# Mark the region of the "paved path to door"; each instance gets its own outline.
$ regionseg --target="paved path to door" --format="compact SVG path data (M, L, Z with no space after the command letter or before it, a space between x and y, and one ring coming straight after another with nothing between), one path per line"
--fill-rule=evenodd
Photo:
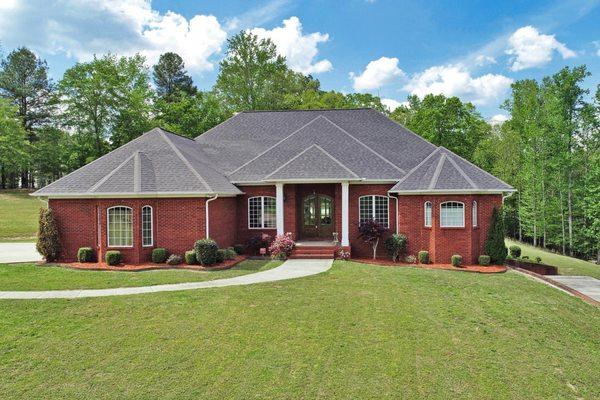
M549 275L546 277L569 287L599 302L600 302L600 280L592 277L586 276L576 276L554 275Z
M8 291L0 292L0 300L11 299L66 299L96 297L114 296L188 290L232 286L278 281L303 277L318 274L326 271L331 268L333 260L317 259L306 260L300 259L286 260L281 266L268 270L236 277L211 281L158 285L138 287L103 289L73 290L31 291Z
M43 259L37 251L35 243L0 243L0 263L10 263L33 262L40 261Z

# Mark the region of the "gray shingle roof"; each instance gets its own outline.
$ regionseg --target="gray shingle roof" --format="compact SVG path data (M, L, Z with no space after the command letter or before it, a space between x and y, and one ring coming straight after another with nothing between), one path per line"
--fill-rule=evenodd
M404 176L390 191L394 193L429 192L450 192L454 191L469 192L502 191L513 191L513 188L505 183L443 147L439 147Z
M155 128L136 139L92 162L34 193L39 196L62 195L94 196L112 194L119 195L132 194L147 195L160 194L241 194L240 190L230 183L224 175L213 168L207 159L203 160L196 142L165 131L159 128Z

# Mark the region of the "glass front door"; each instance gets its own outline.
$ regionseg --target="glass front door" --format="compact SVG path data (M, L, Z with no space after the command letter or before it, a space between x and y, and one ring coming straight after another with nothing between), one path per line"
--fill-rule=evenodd
M329 196L317 194L313 194L303 198L303 212L302 219L303 223L302 236L305 238L332 240L333 236L334 215L333 206L333 199Z

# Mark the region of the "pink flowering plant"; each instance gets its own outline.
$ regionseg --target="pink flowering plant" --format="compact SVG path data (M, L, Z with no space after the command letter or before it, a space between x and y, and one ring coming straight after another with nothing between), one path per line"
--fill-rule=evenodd
M343 250L345 249L340 248L338 252L338 258L341 260L346 261L350 259L350 252L348 251Z
M269 247L269 251L272 258L281 259L285 259L290 256L295 245L295 242L293 241L291 231L283 235L277 235Z

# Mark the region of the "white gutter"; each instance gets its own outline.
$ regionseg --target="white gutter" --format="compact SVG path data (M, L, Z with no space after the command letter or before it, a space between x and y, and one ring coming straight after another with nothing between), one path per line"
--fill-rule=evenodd
M517 190L513 191L512 191L507 194L509 195L502 196L502 205L504 205L505 199L506 199L512 196L516 191Z
M209 219L209 203L214 200L216 200L219 196L219 194L216 194L215 196L205 201L205 211L206 231L206 237L207 239L210 238L209 229L210 222Z
M396 206L396 217L395 215L396 226L395 233L398 234L399 232L399 214L398 197L396 196L390 196L389 192L388 191L387 197L395 200Z

